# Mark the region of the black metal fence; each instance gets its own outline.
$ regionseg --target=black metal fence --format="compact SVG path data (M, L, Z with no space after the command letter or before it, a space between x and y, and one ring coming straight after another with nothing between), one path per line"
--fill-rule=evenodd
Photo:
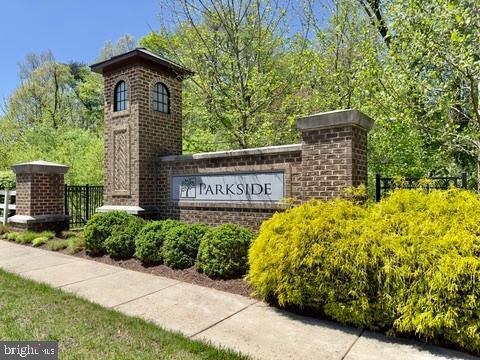
M403 188L412 189L421 186L427 189L447 189L451 187L467 188L467 174L462 172L461 176L445 177L383 177L379 174L376 175L375 198L377 202L389 191L398 188Z
M86 184L88 185L65 185L65 212L70 218L70 228L76 228L83 227L90 218L95 212L97 208L103 206L103 198L104 186L94 186Z

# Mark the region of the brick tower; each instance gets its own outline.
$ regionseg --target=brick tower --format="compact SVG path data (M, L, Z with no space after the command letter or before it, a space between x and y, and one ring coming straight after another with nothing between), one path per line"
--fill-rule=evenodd
M177 155L182 153L182 81L193 73L182 67L143 48L138 48L129 52L111 58L91 66L92 70L103 75L104 79L105 109L105 203L98 211L119 210L142 216L154 216L157 212L156 202L157 194L156 178L158 170L157 159L159 155Z

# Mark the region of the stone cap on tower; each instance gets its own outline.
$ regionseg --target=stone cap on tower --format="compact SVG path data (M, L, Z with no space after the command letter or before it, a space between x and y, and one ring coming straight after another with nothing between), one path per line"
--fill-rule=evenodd
M35 173L58 174L65 174L69 169L69 167L65 165L49 162L41 160L36 160L38 161L34 161L26 163L16 164L11 167L13 172L16 174L31 173Z
M90 66L91 70L100 74L104 74L104 72L126 65L140 61L146 62L156 66L168 69L177 75L185 78L193 75L193 72L181 66L144 48L137 48L130 51L113 57L107 60L94 64Z
M346 109L342 110L338 110L320 113L302 117L297 120L297 128L302 131L305 131L317 129L338 127L345 126L356 126L364 129L368 131L373 127L374 123L373 119L372 119L360 111L353 109Z

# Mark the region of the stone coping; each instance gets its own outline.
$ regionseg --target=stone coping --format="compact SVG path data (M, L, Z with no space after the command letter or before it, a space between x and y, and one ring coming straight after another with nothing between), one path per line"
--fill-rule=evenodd
M358 126L368 131L374 126L374 121L369 117L360 111L352 109L347 109L343 110L339 110L314 114L299 118L297 121L297 128L301 131L346 126Z
M16 164L11 167L13 172L16 174L31 173L59 174L65 174L69 169L69 167L65 165L49 162L41 160L26 163Z
M11 223L23 224L40 223L48 223L53 222L68 221L69 217L65 215L32 215L34 216L28 215L15 215L9 218L8 217L8 222Z
M161 161L167 162L170 161L179 161L198 160L211 159L224 158L245 156L264 155L272 155L285 153L292 152L300 152L302 148L302 144L292 144L288 145L274 146L255 148L225 151L202 153L183 155L175 155L163 156L158 159Z
M99 213L114 211L121 211L134 215L139 215L152 212L156 212L159 210L155 207L148 207L132 206L110 205L105 205L96 209L96 212L101 212Z

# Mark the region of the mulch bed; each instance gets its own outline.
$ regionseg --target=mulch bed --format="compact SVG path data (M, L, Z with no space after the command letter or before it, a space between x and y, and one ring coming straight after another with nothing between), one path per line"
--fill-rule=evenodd
M241 295L251 297L254 289L242 279L216 280L209 278L204 274L197 271L194 266L181 270L172 269L165 265L159 265L147 267L143 266L137 259L119 260L114 260L107 255L99 257L93 257L88 255L84 249L82 251L71 255L107 264L121 267L127 269L165 277L193 284ZM65 251L59 251L65 253Z
M169 278L197 285L216 289L222 291L249 297L256 298L253 294L254 289L242 279L238 279L220 280L212 279L202 273L198 272L194 266L186 269L179 270L170 268L165 265L150 266L146 267L137 259L120 260L116 260L107 255L96 257L89 256L84 250L73 254L66 249L57 252L107 264L120 267L131 270ZM38 247L47 251L46 244ZM22 245L31 247L31 244L22 244ZM0 239L6 240L1 234Z

